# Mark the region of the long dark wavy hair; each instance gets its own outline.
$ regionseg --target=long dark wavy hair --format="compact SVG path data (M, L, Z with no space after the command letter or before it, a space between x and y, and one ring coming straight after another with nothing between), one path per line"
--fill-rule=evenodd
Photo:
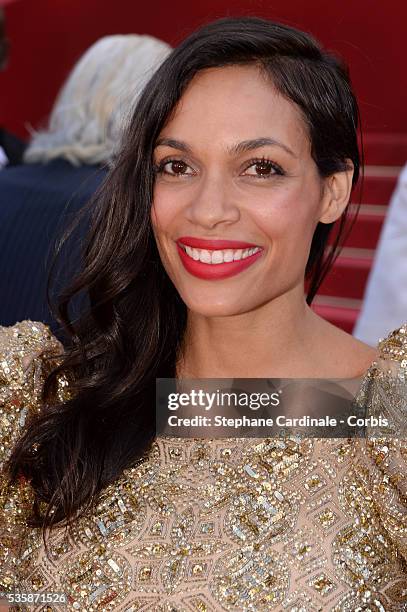
M165 271L158 253L150 220L154 181L153 150L158 136L191 80L202 69L234 65L258 65L266 72L279 92L300 108L309 132L313 158L322 178L347 169L347 159L354 165L353 188L358 181L360 166L357 133L359 113L346 66L308 34L290 27L255 17L223 18L206 25L191 35L171 53L148 83L134 110L115 164L95 197L84 210L82 216L89 214L90 225L83 251L83 268L69 287L60 293L54 310L67 335L65 353L48 374L43 391L41 414L32 415L7 464L11 483L22 476L30 481L36 500L28 522L32 526L52 527L57 524L68 526L95 503L101 490L120 476L124 470L143 460L155 437L155 377L175 377L177 360L181 351L187 317L187 308ZM318 224L313 237L305 274L308 284L307 303L311 303L341 244L347 215L347 208L341 218L332 249L327 253L326 245L334 224ZM69 307L74 296L85 295L88 305L75 320L69 315ZM56 392L58 378L63 374L71 381L71 396L62 401Z

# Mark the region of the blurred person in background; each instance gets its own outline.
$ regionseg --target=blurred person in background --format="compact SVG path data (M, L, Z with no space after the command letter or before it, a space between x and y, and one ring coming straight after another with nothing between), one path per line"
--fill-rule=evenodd
M399 176L397 185L390 202L376 251L372 269L368 281L360 314L353 333L355 337L373 346L393 329L402 325L407 318L407 163Z
M21 163L23 154L26 147L26 143L0 126L0 169L5 166ZM4 10L0 5L0 70L4 70L7 64L9 47L9 42L6 36Z
M109 163L114 156L126 115L155 69L170 51L171 47L158 39L145 35L115 35L102 38L86 51L73 69L57 97L46 129L33 133L30 143L24 155L24 163L18 166L4 168L0 174L0 296L0 325L6 326L25 319L39 320L49 325L56 335L61 333L47 303L47 278L55 240L102 183ZM78 234L70 237L62 255L60 272L66 282L74 270L80 256L81 236L86 227L81 224ZM64 260L64 253L69 253L69 267Z

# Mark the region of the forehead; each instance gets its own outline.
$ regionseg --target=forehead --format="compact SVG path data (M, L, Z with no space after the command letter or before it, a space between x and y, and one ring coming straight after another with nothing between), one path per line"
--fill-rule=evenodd
M295 104L281 95L274 87L271 80L256 66L231 66L203 70L194 77L175 108L174 112L162 131L161 136L177 138L198 145L231 144L238 141L264 137L277 138L299 154L309 152L310 146L307 128L300 110Z

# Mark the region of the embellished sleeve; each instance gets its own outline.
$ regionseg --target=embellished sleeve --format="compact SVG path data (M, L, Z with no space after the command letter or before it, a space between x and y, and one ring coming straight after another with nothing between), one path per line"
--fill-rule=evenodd
M20 575L28 558L26 551L29 547L27 540L28 529L25 523L25 509L31 507L33 499L30 484L21 479L16 483L10 483L3 469L5 461L9 458L13 447L22 433L28 413L41 410L41 400L43 384L46 376L54 365L54 360L44 359L49 356L58 356L63 350L63 346L52 334L49 327L43 323L26 320L9 327L0 327L0 591L11 591L18 588Z
M382 524L404 560L407 574L407 324L392 332L383 340L379 342L377 359L370 368L361 389L361 399L364 403L369 424L366 430L366 437L360 441L362 449L362 461L366 463L369 475L370 488L373 502L380 516Z
M53 335L48 326L40 322L26 320L9 327L0 327L0 467L9 456L12 448L21 432L29 411L39 411L41 407L41 394L45 378L51 368L51 363L43 358L53 355L59 355L63 350L63 346Z

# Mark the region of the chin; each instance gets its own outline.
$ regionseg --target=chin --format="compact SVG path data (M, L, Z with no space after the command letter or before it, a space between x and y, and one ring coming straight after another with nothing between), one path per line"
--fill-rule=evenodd
M206 308L201 305L193 307L187 304L187 308L192 312L203 317L209 318L220 317L227 317L235 315L240 314L240 312L230 307L222 306L215 307L217 306L210 305Z
M241 300L237 304L235 300L231 301L230 296L222 300L210 299L210 295L206 294L201 297L180 294L187 308L192 312L205 317L214 317L231 316L243 313L250 309L251 307L243 308Z

